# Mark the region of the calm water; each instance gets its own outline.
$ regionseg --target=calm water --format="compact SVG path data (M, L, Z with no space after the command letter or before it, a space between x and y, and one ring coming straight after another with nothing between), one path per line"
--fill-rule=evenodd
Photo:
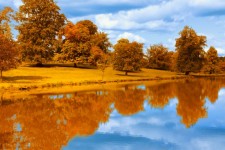
M104 87L100 90L87 91L64 94L32 95L26 98L14 100L1 98L0 109L0 149L7 150L25 149L40 150L96 150L135 150L139 149L144 150L220 150L225 149L225 88L225 79L196 79L192 80L188 80L161 82L155 85L148 83L141 83L134 85L120 85L116 88L111 90L104 90Z

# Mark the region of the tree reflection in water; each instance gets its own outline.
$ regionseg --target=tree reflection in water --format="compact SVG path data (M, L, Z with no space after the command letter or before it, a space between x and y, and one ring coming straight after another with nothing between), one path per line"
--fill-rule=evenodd
M181 118L181 122L188 128L195 124L199 119L207 117L207 109L205 106L206 98L208 98L211 103L215 103L218 98L218 92L225 84L225 79L213 79L199 79L171 82L148 86L147 84L144 90L132 85L114 90L102 91L79 92L68 95L69 94L55 95L42 95L32 96L25 99L21 99L12 101L7 99L1 99L0 108L0 149L39 149L58 150L68 143L71 138L78 136L86 136L94 134L99 127L99 125L108 121L113 110L117 110L122 115L132 115L144 110L144 103L146 99L149 105L154 108L163 108L168 105L170 100L177 97L178 102L176 107L177 113Z
M177 82L170 82L156 85L147 87L147 92L149 95L149 103L152 107L157 108L163 108L168 104L171 99L176 97L178 101L177 108L177 114L182 117L181 118L181 123L182 123L188 128L196 123L200 118L204 118L207 117L207 110L205 107L205 101L207 97L209 99L211 103L215 103L218 98L218 94L220 89L225 86L225 79L217 79L213 78L203 79L201 78L199 79L184 80Z
M120 114L125 115L132 115L144 110L143 104L145 99L146 91L142 90L143 89L138 89L135 87L130 86L132 87L125 86L125 88L126 89L122 90L115 91L111 93L114 98L115 108Z

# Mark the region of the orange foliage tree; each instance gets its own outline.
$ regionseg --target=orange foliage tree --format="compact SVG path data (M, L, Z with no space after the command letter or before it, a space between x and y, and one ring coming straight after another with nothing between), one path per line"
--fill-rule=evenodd
M220 71L219 64L219 60L218 56L217 51L214 47L211 46L207 52L206 55L206 63L203 68L203 71L206 72L210 74L214 73L218 73Z
M129 72L135 71L139 71L141 67L142 63L143 55L143 45L144 44L133 41L135 42L129 42L129 40L127 39L121 39L116 43L118 44L114 45L113 68L120 71L125 71L126 76L128 73Z
M191 28L187 26L185 26L183 30L180 33L180 37L176 39L176 51L178 52L177 63L177 67L178 71L183 72L187 75L191 72L198 72L202 68L204 59L204 52L203 47L206 46L206 37L197 35L197 33Z
M148 67L150 68L157 69L168 70L172 67L171 64L172 60L173 52L169 52L168 50L169 49L165 47L161 44L158 44L150 46L147 51L148 51Z
M22 0L23 4L19 7L19 11L17 13L15 17L19 24L16 28L19 31L18 40L19 43L22 47L23 60L28 60L34 62L42 63L42 61L46 61L51 60L56 50L57 36L60 30L65 24L65 16L59 12L60 9L53 0Z
M0 80L2 80L2 72L5 71L6 71L12 68L15 68L18 63L19 58L18 54L18 50L15 42L12 37L11 30L9 22L10 22L10 16L13 11L11 8L7 7L4 10L0 11Z
M111 47L111 43L110 43L106 33L102 32L98 32L98 28L97 27L92 21L88 20L83 20L74 24L70 22L67 24L64 30L65 38L61 53L59 57L59 60L74 62L76 67L76 64L83 63L88 63L93 65L96 66L101 57L109 52L109 47Z

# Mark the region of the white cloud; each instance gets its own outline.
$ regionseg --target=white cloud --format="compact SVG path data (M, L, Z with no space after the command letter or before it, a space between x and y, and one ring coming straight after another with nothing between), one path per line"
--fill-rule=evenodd
M14 5L16 8L20 8L18 7L21 6L23 4L21 0L13 0Z
M225 6L225 1L223 0L189 0L189 5L191 6L200 7L215 8L224 8Z
M113 5L123 4L130 5L139 5L143 3L149 3L149 0L140 0L136 1L126 0L106 0L108 1L104 0L84 0L86 1L80 0L75 1L67 0L58 0L59 5L60 4L63 4L65 6L72 6L70 5L74 6L89 5L110 5L108 6Z
M140 22L129 19L124 16L118 16L111 14L101 14L95 16L95 21L98 26L103 29L107 29L122 30L166 30L171 30L178 24L174 22L169 23L162 20L152 20L145 22Z
M113 20L111 19L112 15L113 14L106 14L108 15L102 14L101 15L97 15L95 18L96 21L99 26L106 29L114 28L119 25L119 20Z
M132 34L134 33L125 32L124 33L119 35L117 39L118 40L122 38L125 38L130 40L131 41L136 41L141 43L145 43L147 41L145 39L138 35Z
M220 48L216 47L216 49L219 55L221 56L225 56L225 49L224 48Z

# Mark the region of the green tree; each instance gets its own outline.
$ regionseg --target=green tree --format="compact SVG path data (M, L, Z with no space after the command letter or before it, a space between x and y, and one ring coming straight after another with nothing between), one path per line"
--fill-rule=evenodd
M171 64L172 60L173 52L169 52L168 50L169 49L165 47L161 44L158 44L150 46L150 49L149 47L147 51L148 53L148 67L153 69L157 69L168 70L171 68Z
M23 4L19 7L19 11L17 12L15 17L19 24L16 28L19 32L18 41L21 46L23 50L23 59L32 61L42 63L42 61L46 61L51 60L53 56L56 49L55 45L57 42L56 38L60 30L64 25L66 19L64 15L59 12L60 9L53 0L22 0Z
M219 60L218 56L217 51L214 47L211 46L207 52L206 57L206 63L204 67L203 66L203 71L208 73L210 74L214 73L218 73L220 71L219 66Z
M176 38L176 51L178 52L177 63L177 67L178 71L183 72L187 75L191 72L198 72L202 68L204 59L204 52L203 47L206 46L206 37L204 36L198 36L196 32L191 28L187 26L185 26L183 30L180 32L180 36L177 40Z
M10 24L11 16L13 11L11 8L7 7L1 11L0 12L0 80L2 80L2 75L3 71L6 71L12 68L15 68L18 63L19 57L18 53L18 49L15 41L13 41L11 31Z
M142 63L143 53L143 45L144 44L133 41L135 42L129 42L129 40L127 39L120 39L114 47L114 53L113 64L113 68L120 71L125 71L126 76L129 73L127 72L135 71L139 71L141 67Z

